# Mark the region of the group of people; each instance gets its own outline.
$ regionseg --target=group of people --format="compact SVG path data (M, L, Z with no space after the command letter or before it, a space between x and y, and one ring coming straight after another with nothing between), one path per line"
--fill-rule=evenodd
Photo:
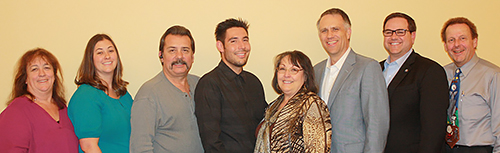
M392 13L385 18L383 28L384 47L390 57L380 62L358 54L350 47L351 23L347 14L339 8L331 8L322 13L316 24L321 44L328 55L326 59L313 66L309 58L301 51L287 51L275 56L272 88L280 95L267 105L261 81L253 74L243 69L247 62L251 49L248 33L248 23L244 20L231 18L219 23L215 29L216 45L221 57L219 64L212 70L201 77L189 74L194 59L195 43L191 32L183 26L172 26L161 36L158 54L162 69L157 75L143 84L133 100L127 89L128 82L122 79L123 68L116 45L108 35L96 34L88 42L75 82L78 87L66 107L60 65L55 57L45 49L37 48L26 52L19 61L8 107L0 114L0 151L5 152L158 152L236 152L240 153L251 152L267 153L274 152L321 152L344 153L381 152L391 153L410 152L432 153L445 152L453 153L468 152L500 152L500 112L500 88L500 68L475 54L478 38L477 29L471 21L462 17L452 18L445 22L441 32L444 48L453 62L443 67L434 61L418 54L412 47L416 37L416 23L409 15L398 12Z

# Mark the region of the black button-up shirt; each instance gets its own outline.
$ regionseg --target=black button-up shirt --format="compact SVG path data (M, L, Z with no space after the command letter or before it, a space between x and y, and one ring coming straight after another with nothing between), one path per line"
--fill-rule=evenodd
M211 71L203 76L199 81L195 91L195 113L197 117L200 134L205 152L228 152L249 153L253 152L256 140L255 133L256 128L263 117L265 109L267 106L262 85L259 79L251 73L243 70L240 74L237 74L222 61L220 61L219 65Z

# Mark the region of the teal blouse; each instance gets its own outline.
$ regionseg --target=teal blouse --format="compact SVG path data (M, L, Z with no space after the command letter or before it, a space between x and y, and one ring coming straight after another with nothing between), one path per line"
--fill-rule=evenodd
M131 96L128 92L118 99L110 98L105 92L87 84L84 84L79 86L71 98L68 107L68 115L73 124L78 139L89 138L99 138L98 145L103 153L114 152L129 152L129 144L131 128L130 123L130 118L131 108L133 100ZM83 153L80 147L79 152Z

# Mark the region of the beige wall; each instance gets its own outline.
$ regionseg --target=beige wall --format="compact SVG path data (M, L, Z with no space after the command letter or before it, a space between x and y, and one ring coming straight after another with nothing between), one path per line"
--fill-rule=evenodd
M249 62L245 68L258 76L264 85L267 101L271 101L277 96L270 85L273 71L272 60L274 56L284 51L297 49L306 53L315 64L327 57L319 42L315 23L321 13L328 8L339 7L346 11L351 18L353 32L351 45L356 52L381 60L388 56L382 45L382 23L385 16L394 11L404 11L415 19L417 24L417 38L414 47L417 52L446 65L450 60L444 50L439 35L443 23L451 17L464 16L475 22L479 32L479 40L478 55L500 66L498 49L495 45L500 44L499 38L500 12L498 8L500 1L494 0L474 2L469 0L445 1L424 0L416 1L397 1L387 0L371 1L349 0L344 1L322 0L313 1L297 0L278 0L230 1L214 0L207 1L195 0L181 0L132 2L115 0L105 1L24 1L0 0L0 69L0 111L4 109L11 90L15 63L25 51L37 47L43 47L55 54L62 65L65 80L66 94L68 100L76 88L73 80L82 58L85 46L89 38L97 33L107 33L113 38L120 52L124 67L124 79L130 82L128 88L133 97L142 84L161 70L157 55L159 38L168 27L177 24L184 25L193 33L196 43L195 63L190 73L201 76L216 66L220 59L219 54L215 47L214 30L217 23L229 17L241 17L249 21L251 25L249 30L252 50Z

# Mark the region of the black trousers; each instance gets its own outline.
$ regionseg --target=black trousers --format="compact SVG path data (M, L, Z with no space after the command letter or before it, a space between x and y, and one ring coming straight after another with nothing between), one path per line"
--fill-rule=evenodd
M456 145L452 148L450 148L450 146L446 144L445 143L446 147L446 152L449 153L492 153L493 149L493 147L491 146L466 146Z

